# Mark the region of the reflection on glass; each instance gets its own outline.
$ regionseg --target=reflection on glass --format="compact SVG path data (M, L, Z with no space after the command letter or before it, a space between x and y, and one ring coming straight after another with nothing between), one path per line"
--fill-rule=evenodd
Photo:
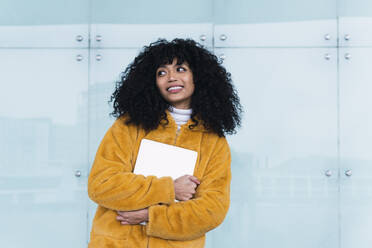
M108 115L113 111L112 103L109 103L110 98L115 89L115 83L120 80L121 73L134 58L138 52L138 48L134 49L91 49L91 56L92 58L91 63L89 90L83 93L84 99L89 99L83 102L89 103L88 107L89 121L89 137L88 141L89 151L89 167L92 165L99 145L105 133L115 120L115 118ZM89 200L88 209L88 230L91 230L92 221L96 210L96 205L93 201ZM94 58L97 54L101 55L103 59L102 61L98 61Z
M0 7L1 12L0 17L0 25L34 25L79 24L85 24L89 23L89 4L90 0L81 0L77 1L71 0L56 1L38 0L34 0L30 1L26 0L0 0Z
M339 0L339 8L338 13L340 17L372 17L372 1L368 0Z
M243 0L214 0L214 24L233 24L256 23L283 22L329 19L335 19L337 11L337 0L321 0L309 1L287 0L280 0L282 1L272 0L249 1Z
M264 248L281 247L285 248L298 247L338 247L338 214L337 210L338 198L338 183L337 176L328 178L323 172L329 168L337 175L337 100L336 61L327 61L321 56L326 51L334 55L336 49L258 49L232 48L215 50L217 54L223 53L226 57L224 64L232 74L235 85L241 97L245 112L243 120L243 126L238 135L229 137L229 143L232 149L232 172L231 207L225 222L217 229L211 232L207 239L208 247L257 247Z
M358 247L367 248L372 246L372 238L367 230L371 230L372 226L372 216L370 212L372 205L372 155L371 151L372 141L372 116L370 113L370 108L372 101L370 97L372 74L370 69L372 50L369 46L364 48L344 48L340 49L340 54L350 53L353 56L351 62L341 57L339 64L340 68L340 176L341 180L340 187L340 201L341 221L340 225L341 239L344 248L349 248ZM347 174L348 171L352 173Z
M171 0L150 1L146 0L127 1L115 0L104 1L98 0L92 0L92 23L111 24L167 24L190 23L204 23L212 21L213 10L212 6L213 2L212 0L205 0L201 1L197 0L190 0L186 2L182 2Z
M12 49L0 50L0 67L4 69L0 75L0 82L7 82L0 85L0 153L2 174L0 178L0 196L1 222L0 227L2 247L48 247L52 246L63 247L81 247L85 244L86 236L86 208L87 196L85 182L87 162L87 117L81 95L87 88L87 62L78 63L75 59L76 51L72 50ZM74 176L77 169L82 172L81 178Z

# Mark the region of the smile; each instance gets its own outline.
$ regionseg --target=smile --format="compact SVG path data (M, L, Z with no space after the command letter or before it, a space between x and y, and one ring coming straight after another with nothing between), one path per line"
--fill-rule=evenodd
M172 93L181 91L183 87L181 86L174 86L167 89L168 92L172 92Z

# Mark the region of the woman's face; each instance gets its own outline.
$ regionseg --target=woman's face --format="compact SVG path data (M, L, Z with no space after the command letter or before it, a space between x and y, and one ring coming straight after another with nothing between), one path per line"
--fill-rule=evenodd
M174 59L172 63L159 67L156 72L156 83L162 97L175 108L184 109L190 108L191 99L194 89L193 74L186 61L180 65L176 65L177 59Z

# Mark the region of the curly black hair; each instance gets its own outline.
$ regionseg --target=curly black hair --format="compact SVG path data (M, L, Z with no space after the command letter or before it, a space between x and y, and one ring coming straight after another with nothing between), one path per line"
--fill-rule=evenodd
M217 134L221 137L227 134L235 134L237 126L241 126L241 119L240 114L242 110L237 93L232 84L231 76L221 64L217 57L200 44L191 39L180 39L176 38L169 42L165 39L159 39L148 46L145 46L131 64L129 64L121 75L121 80L116 83L116 87L114 92L111 96L109 103L113 102L113 112L109 114L117 118L126 114L130 114L126 124L132 123L150 131L157 128L162 119L168 123L165 111L171 106L161 95L156 84L156 70L161 66L168 64L172 64L174 58L177 60L177 65L187 62L193 74L193 78L195 87L194 92L191 97L191 104L192 112L191 117L193 124L188 126L191 129L200 123L193 117L197 116L202 122L204 128Z

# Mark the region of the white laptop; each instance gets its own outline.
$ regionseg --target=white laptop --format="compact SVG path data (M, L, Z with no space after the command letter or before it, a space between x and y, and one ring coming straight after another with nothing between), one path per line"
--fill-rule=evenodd
M193 175L194 170L197 158L197 152L191 150L146 139L142 139L139 150L134 170L134 174L140 174L146 176L152 175L158 177L170 176L174 180L181 176L188 174L189 175Z
M133 173L148 176L152 175L157 177L170 176L174 180L181 176L186 175L193 175L194 170L197 158L197 152L191 150L146 139L142 139L136 161L135 167ZM142 222L141 225L146 225L146 222Z

